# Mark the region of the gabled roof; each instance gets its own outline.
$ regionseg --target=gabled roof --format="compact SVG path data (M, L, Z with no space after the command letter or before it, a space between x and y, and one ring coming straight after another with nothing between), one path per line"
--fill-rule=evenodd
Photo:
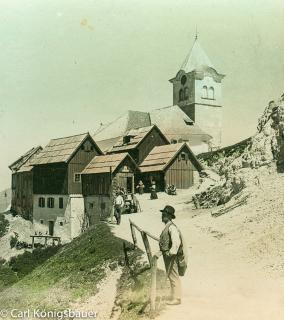
M203 67L209 67L215 69L214 65L212 63L200 45L199 41L196 38L192 47L189 53L183 63L180 69L186 72L186 73L199 69Z
M129 110L118 118L111 122L107 124L103 125L95 132L93 137L96 141L100 141L123 136L128 130L143 127L150 126L151 124L149 113L145 112L135 111Z
M99 153L102 154L102 152L90 135L89 133L82 134L66 137L54 139L50 140L47 146L34 158L31 163L32 165L36 165L56 163L67 163L72 157L82 144L89 138L92 140Z
M159 146L155 147L146 158L139 167L142 173L149 172L154 172L165 171L174 159L179 152L185 147L187 148L190 154L190 159L195 168L199 171L202 170L202 166L193 153L187 143L177 143L179 144L174 144Z
M158 130L158 131L163 138L169 143L170 143L163 133L160 130L156 125L151 125L153 126L149 126L136 129L132 129L126 132L123 137L120 138L113 146L109 151L109 153L116 152L126 151L137 148L144 140L154 129ZM130 141L128 143L124 143L124 140L123 142L125 136L126 136L130 137Z
M107 155L95 156L92 160L82 172L82 174L88 174L109 173L114 173L118 168L121 163L127 158L132 162L134 166L138 169L138 168L135 162L132 158L128 153L120 153L116 154L111 154Z
M42 148L41 146L37 146L37 147L32 148L10 165L9 167L11 171L16 172L18 171L30 160L38 153L42 150Z

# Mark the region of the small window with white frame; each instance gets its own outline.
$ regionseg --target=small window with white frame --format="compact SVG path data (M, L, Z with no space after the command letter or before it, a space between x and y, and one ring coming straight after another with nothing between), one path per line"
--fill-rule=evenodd
M45 198L43 197L39 197L38 202L38 206L42 208L46 207L45 206Z
M74 182L76 183L80 183L81 181L81 174L79 173L74 173Z

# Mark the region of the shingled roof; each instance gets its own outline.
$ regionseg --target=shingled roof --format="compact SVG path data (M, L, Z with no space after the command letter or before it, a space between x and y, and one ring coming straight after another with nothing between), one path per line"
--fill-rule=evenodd
M88 138L92 139L98 151L102 154L102 152L90 135L89 133L84 133L82 134L49 140L51 141L48 144L31 162L32 165L37 165L55 163L60 163L62 162L67 163L85 140Z
M190 159L195 168L199 171L203 169L202 165L200 163L191 150L187 143L178 143L174 144L159 146L155 147L146 158L139 167L142 173L149 172L154 172L165 171L172 161L181 150L182 148L186 147L190 154Z
M110 153L113 152L127 151L133 149L135 149L151 132L154 128L160 132L160 133L165 139L169 143L170 143L168 140L156 125L152 125L152 126L143 127L136 129L132 129L126 132L123 137L120 137L120 138L113 146L109 151ZM126 143L124 141L124 137L129 137L130 141Z
M132 158L128 153L119 153L117 154L103 155L99 156L95 156L92 160L82 172L82 174L91 174L106 173L115 172L116 170L123 161L128 157L133 164L133 165L138 168L135 162Z
M14 172L20 171L22 167L27 166L28 168L28 164L27 163L37 154L42 150L42 146L38 146L33 148L28 151L14 162L9 166L10 170ZM26 171L28 170L24 170L22 171Z

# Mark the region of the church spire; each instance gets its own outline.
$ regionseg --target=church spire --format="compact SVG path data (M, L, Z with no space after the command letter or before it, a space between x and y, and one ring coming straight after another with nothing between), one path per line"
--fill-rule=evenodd
M183 63L180 69L181 70L185 71L187 73L192 71L198 69L203 66L209 67L215 69L214 65L212 63L202 48L199 43L198 38L197 27L196 30L195 39L192 47L189 53Z

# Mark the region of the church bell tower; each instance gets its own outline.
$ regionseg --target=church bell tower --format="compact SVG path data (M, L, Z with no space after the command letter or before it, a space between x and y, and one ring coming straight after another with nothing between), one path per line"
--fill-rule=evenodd
M200 46L197 35L191 50L182 65L175 78L169 80L173 85L173 104L178 106L205 132L212 136L211 144L213 149L219 149L222 145L222 111L223 107L222 102L222 80L225 76L225 75L218 73L206 54Z

